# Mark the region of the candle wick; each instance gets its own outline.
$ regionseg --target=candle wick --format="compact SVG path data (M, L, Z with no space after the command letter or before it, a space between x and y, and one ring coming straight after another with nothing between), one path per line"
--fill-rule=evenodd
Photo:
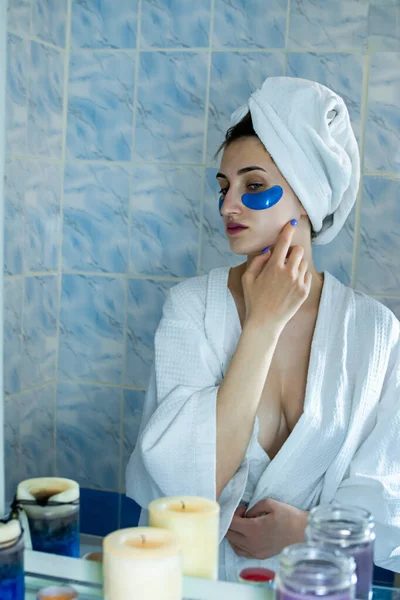
M145 536L143 535L139 536L141 537L142 544L145 544L146 540Z
M184 501L181 500L182 510L185 510L185 505Z

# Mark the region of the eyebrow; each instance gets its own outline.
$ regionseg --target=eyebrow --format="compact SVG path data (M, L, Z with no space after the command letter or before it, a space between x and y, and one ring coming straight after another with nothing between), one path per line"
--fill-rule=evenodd
M262 167L256 166L249 166L238 170L236 175L240 175L256 170L260 170L266 172ZM216 176L216 178L222 178L228 180L228 178L223 174L224 173L218 172Z

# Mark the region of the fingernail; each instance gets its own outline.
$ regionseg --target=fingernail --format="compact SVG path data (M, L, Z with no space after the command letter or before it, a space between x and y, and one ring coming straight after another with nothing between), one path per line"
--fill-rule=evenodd
M269 246L267 247L263 250L261 254L265 254L269 251L271 247Z
M295 219L293 219L290 223L294 228L298 223L299 222Z

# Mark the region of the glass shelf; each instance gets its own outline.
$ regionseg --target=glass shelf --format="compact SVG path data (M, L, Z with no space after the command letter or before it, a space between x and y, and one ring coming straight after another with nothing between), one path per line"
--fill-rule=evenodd
M91 600L103 598L102 579L102 570L100 565L94 562L51 555L30 551L25 551L26 589L25 600L36 600L36 595L40 588L56 585L71 585L79 594L79 600ZM269 595L261 588L253 587L249 585L197 579L185 577L183 589L184 593L184 600L265 600ZM375 586L373 600L400 600L400 590L387 587Z

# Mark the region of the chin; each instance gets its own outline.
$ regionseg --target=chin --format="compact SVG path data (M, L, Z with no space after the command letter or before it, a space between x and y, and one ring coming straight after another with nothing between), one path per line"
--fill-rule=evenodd
M261 254L262 250L269 244L267 244L261 247L259 246L255 247L254 245L246 244L230 243L230 248L233 253L239 256L244 256Z

